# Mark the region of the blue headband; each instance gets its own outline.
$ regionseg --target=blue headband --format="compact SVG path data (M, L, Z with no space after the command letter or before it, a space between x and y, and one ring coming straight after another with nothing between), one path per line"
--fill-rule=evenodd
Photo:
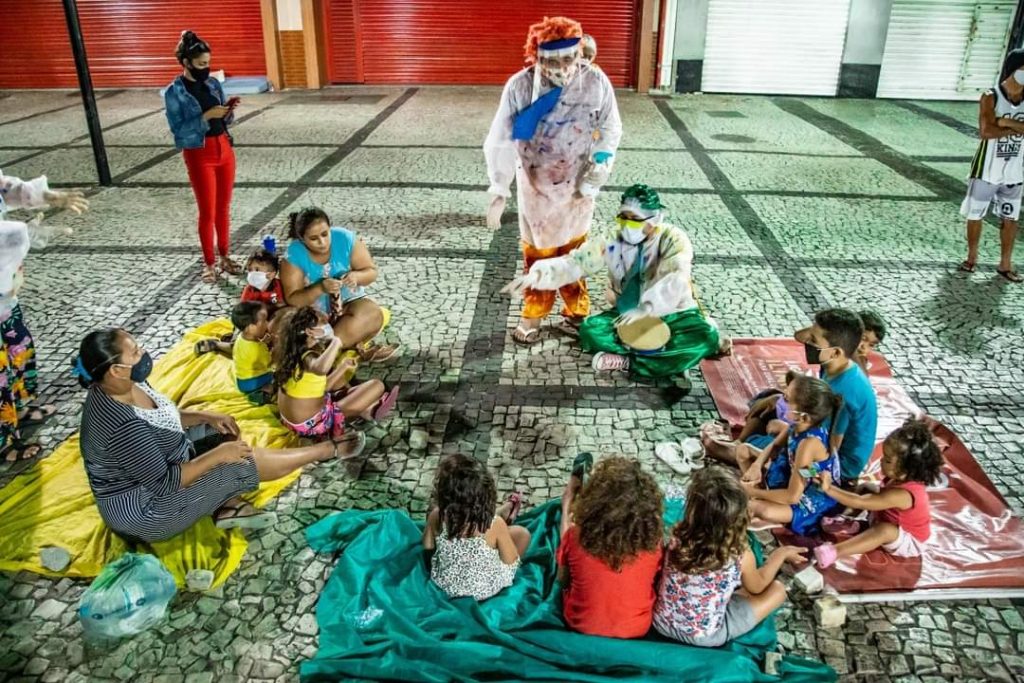
M539 49L544 50L557 50L574 46L580 42L581 38L577 37L570 37L546 42L539 45Z
M85 369L80 356L75 358L74 362L72 364L72 375L80 378L92 383L93 379L89 372Z

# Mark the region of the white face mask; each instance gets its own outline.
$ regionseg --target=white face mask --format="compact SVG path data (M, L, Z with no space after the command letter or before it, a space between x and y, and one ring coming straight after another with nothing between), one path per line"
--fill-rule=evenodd
M261 291L266 289L270 283L270 279L267 273L260 271L249 271L247 274L247 281L249 285Z
M1020 85L1024 86L1024 69L1019 69L1014 72L1013 77L1016 82Z
M623 240L629 244L634 245L640 244L646 239L645 228L636 228L624 227L620 229L620 234Z
M334 337L334 332L333 328L329 323L325 323L319 328L322 332L321 337L324 339L330 339Z

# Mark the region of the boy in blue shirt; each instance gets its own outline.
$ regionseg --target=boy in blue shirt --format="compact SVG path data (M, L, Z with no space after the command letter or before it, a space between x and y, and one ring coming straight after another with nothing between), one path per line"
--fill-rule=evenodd
M877 426L877 403L874 391L865 373L854 360L865 327L857 314L848 310L836 308L816 312L812 325L796 332L794 338L805 345L805 356L808 364L821 366L820 376L844 402L834 424L829 425L830 450L839 453L843 487L854 485L866 465L875 445ZM708 455L733 464L750 464L761 449L769 449L769 456L786 442L787 432L783 432L775 437L764 435L750 436L744 444L724 443L709 436L703 439ZM759 400L750 408L753 414L774 405L781 395L777 394ZM758 473L748 472L745 478L754 478Z

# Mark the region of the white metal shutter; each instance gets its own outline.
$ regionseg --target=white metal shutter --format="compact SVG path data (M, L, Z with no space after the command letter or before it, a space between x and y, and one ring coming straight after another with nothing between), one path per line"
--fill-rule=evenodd
M707 35L701 87L706 92L819 95L832 96L836 94L848 19L849 0L711 0L708 13Z
M993 86L998 78L1017 0L990 0L984 3L973 0L895 0L892 9L878 86L877 97L917 99L977 99L982 91Z

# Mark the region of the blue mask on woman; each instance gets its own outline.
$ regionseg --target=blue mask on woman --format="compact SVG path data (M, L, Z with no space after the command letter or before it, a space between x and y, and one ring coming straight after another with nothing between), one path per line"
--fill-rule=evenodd
M144 352L138 362L131 366L130 378L133 382L138 383L145 382L151 373L153 368L153 361L149 352ZM125 364L118 364L124 366Z

